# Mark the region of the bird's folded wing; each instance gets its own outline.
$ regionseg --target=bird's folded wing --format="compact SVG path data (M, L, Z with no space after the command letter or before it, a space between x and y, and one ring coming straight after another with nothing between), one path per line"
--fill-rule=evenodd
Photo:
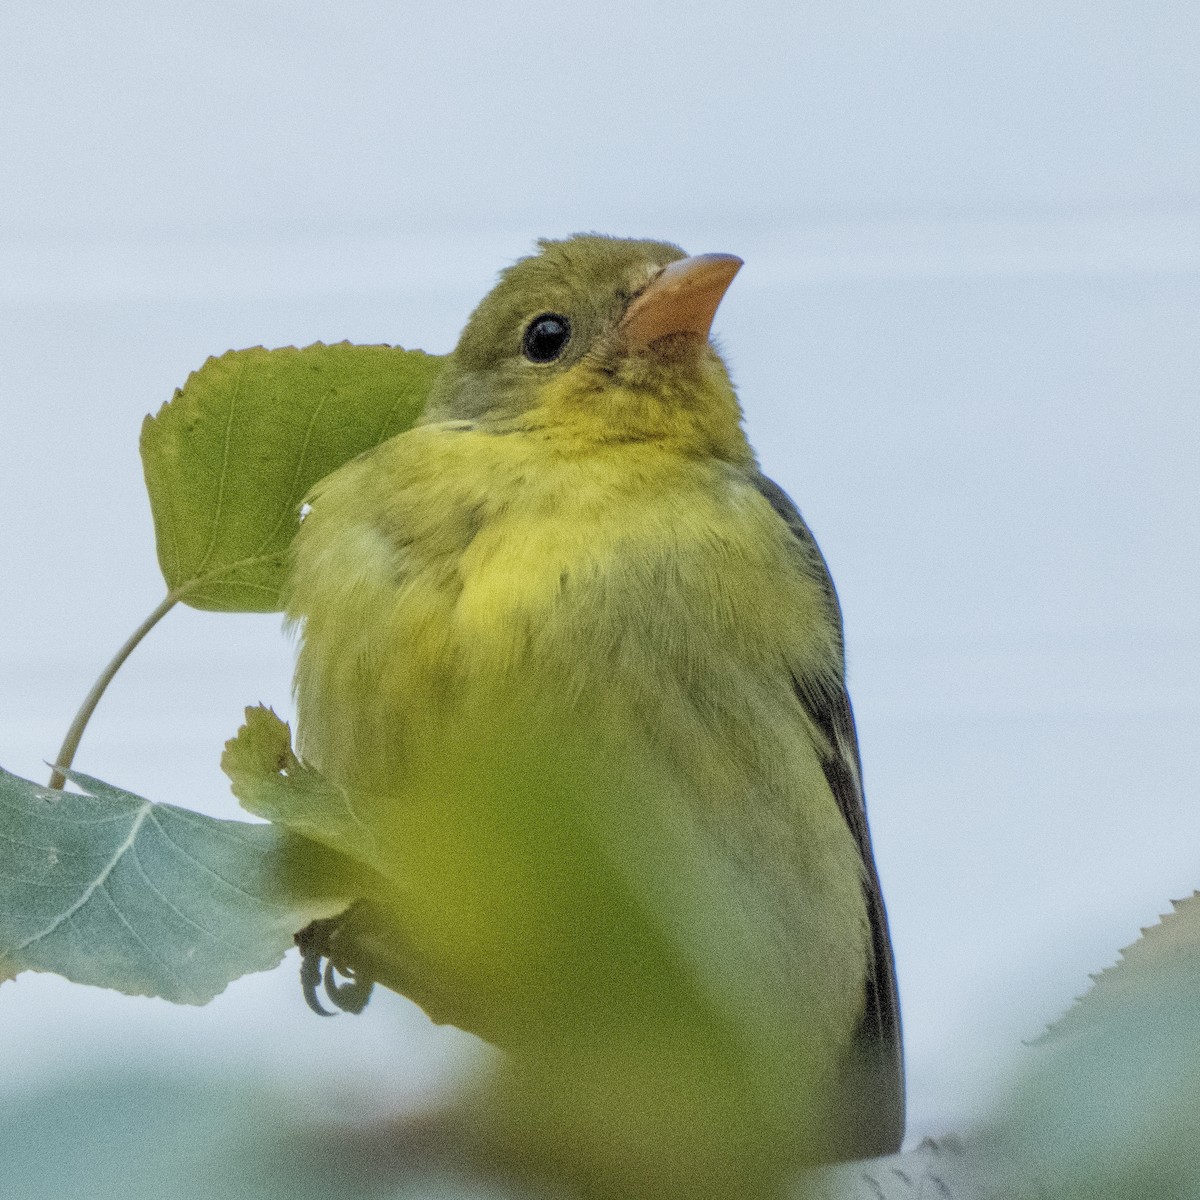
M844 684L798 677L795 681L796 694L824 741L820 748L824 775L862 856L864 888L871 931L872 968L867 975L864 1014L857 1036L860 1079L849 1102L857 1111L847 1114L856 1131L854 1150L861 1157L898 1151L904 1130L904 1072L898 991L886 912L872 850L864 800L859 753L851 705ZM756 476L754 484L798 541L806 568L817 572L840 630L840 611L832 580L816 542L795 505L780 487L764 476Z

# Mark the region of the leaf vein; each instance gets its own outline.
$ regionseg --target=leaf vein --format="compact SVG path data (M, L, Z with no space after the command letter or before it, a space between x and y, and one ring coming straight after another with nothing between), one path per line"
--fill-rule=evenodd
M166 893L162 891L145 870L135 847L131 851L132 861L150 892L167 908L174 913L182 920L219 945L222 940L221 935L199 923L178 907Z
M374 444L379 446L385 439L385 435L395 416L410 398L409 394L411 390L411 386L400 386L397 391L393 405L388 411L384 420L380 426L375 438ZM404 351L408 354L413 354L415 351Z
M195 575L203 573L215 550L219 539L221 517L223 512L225 489L228 478L233 426L245 372L240 366L230 393L228 417L226 423L222 449L222 463L218 481L212 525L212 533L208 547L196 569Z
M280 513L274 525L261 542L256 552L261 554L272 541L285 521L290 512L294 511L303 497L296 494L307 455L311 444L316 423L331 394L327 392L318 401L311 413L288 492L288 503L281 507Z
M178 532L178 524L177 499L174 494L169 492L166 506L168 531L172 555L174 560L173 577L178 579L183 572L183 559L182 542Z
M13 949L18 952L26 949L33 944L46 938L66 922L70 921L87 903L98 889L103 889L104 885L122 857L133 844L146 817L152 811L153 805L147 800L136 814L128 834L100 873L86 888L73 905L60 914L44 929L28 938Z
M109 892L106 881L100 888L100 892L116 917L129 933L145 950L149 956L160 964L166 974L178 985L182 982L182 977L177 970L152 947L130 922Z
M174 839L156 815L152 815L151 819L161 835L175 850L180 856L189 861L201 870L247 898L261 904L269 903L265 898L227 879L217 871L188 851Z

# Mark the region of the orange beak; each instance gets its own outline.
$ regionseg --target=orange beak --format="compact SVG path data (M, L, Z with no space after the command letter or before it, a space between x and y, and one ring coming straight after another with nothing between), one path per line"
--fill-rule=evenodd
M620 323L620 329L628 345L634 348L644 348L664 337L683 334L707 340L716 311L729 285L744 262L735 255L713 253L689 257L670 263L631 303Z

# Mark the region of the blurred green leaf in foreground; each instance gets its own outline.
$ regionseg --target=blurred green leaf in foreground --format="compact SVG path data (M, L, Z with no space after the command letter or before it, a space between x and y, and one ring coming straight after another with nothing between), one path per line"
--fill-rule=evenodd
M360 901L346 914L326 923L324 951L339 968L364 983L374 980L417 1001L433 1018L469 1029L507 1052L499 1069L480 1084L473 1130L497 1155L528 1176L566 1183L588 1196L769 1197L797 1164L813 1160L827 1135L829 1081L791 1006L802 1004L806 980L792 979L785 997L752 968L758 946L713 898L717 866L680 812L685 800L650 762L631 762L619 729L575 728L534 698L510 692L500 702L472 711L472 737L449 749L439 738L411 748L409 791L401 780L393 796L345 795L295 759L286 725L266 710L248 710L246 724L226 749L223 764L243 805L281 827L338 851L348 873L339 889Z

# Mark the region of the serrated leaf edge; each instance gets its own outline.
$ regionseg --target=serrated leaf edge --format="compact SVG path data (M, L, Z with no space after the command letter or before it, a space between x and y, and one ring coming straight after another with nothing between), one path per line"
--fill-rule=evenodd
M1086 991L1076 996L1068 1009L1054 1021L1049 1023L1029 1044L1036 1046L1044 1044L1060 1033L1065 1022L1074 1018L1099 985L1117 971L1125 968L1131 953L1136 953L1148 937L1154 937L1170 923L1178 919L1180 906L1200 897L1200 889L1195 889L1191 895L1180 899L1170 899L1171 910L1161 914L1154 924L1139 928L1140 937L1118 950L1116 959L1109 965L1096 972L1089 972L1088 977L1092 984Z

